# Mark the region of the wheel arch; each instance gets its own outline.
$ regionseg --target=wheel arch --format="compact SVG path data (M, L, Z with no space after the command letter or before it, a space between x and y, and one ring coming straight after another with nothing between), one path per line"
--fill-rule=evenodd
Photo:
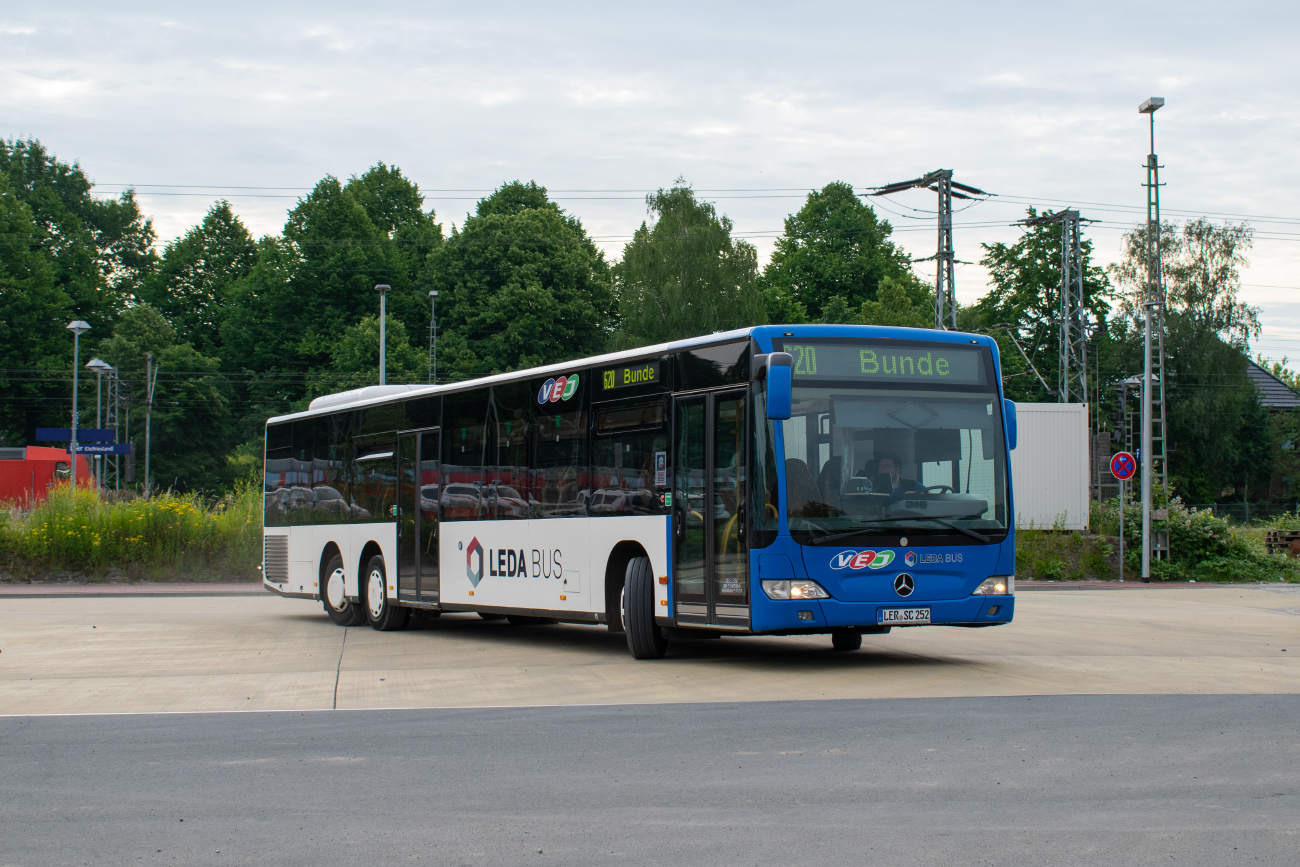
M356 571L357 579L357 592L359 597L364 594L364 578L365 570L369 560L376 555L383 556L383 549L377 541L370 540L363 545L358 559ZM387 568L387 562L384 567Z
M625 577L628 564L634 557L649 557L648 553L639 542L632 540L624 540L617 543L610 552L605 571L605 612L610 632L623 632L622 618L619 603L621 590Z
M338 556L343 563L346 570L346 560L343 558L341 550L335 542L331 540L325 544L322 550L319 563L318 578L318 588L319 594L323 596L325 589L326 580L328 576L327 569L328 565L334 556Z

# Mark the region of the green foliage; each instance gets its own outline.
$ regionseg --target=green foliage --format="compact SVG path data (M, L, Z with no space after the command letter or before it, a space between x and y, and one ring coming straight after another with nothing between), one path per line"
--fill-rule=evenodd
M622 259L615 268L620 328L613 339L613 348L630 348L759 324L767 321L767 303L757 284L757 252L751 244L732 239L732 222L727 216L719 216L713 204L697 200L692 190L680 178L672 188L647 196L647 207L656 220L652 227L643 222L623 251Z
M134 578L191 573L204 581L220 577L255 581L260 557L262 494L257 480L238 481L232 493L208 505L193 496L163 494L150 499L102 500L93 489L82 488L73 493L68 485L55 488L48 499L30 512L0 511L0 569L13 576L34 577L56 571L77 571L101 576L111 569L121 569Z
M232 289L235 283L249 275L256 261L257 245L226 200L212 206L202 222L180 239L167 245L158 269L143 281L139 294L141 299L159 311L176 330L180 340L190 343L202 353L218 354L221 344L221 326L230 308Z
M967 330L985 330L1009 324L1034 366L1054 389L1059 378L1060 329L1058 325L1062 274L1060 225L1039 225L1029 227L1014 244L984 244L981 265L988 268L993 285L989 292L964 313L961 324ZM1051 399L1010 339L996 331L1005 372L1008 398L1027 401L1041 401ZM1092 263L1093 243L1086 239L1081 242L1084 305L1090 320L1103 324L1109 309L1111 289L1105 271ZM1027 213L1031 220L1039 215L1032 206Z
M833 299L840 298L852 310L880 300L879 293L886 281L918 291L921 285L911 270L909 256L888 239L892 230L888 223L878 219L873 209L863 202L848 183L835 182L809 194L800 211L786 218L783 234L759 283L767 303L769 322L805 321L798 316L801 309L811 321L848 321L827 316Z
M133 416L132 437L139 455L145 454L146 353L153 353L153 363L158 372L153 405L150 457L151 481L155 487L188 490L215 490L228 487L231 482L226 455L230 449L232 388L219 371L220 360L202 355L188 343L177 341L174 329L156 309L142 304L123 312L111 337L99 346L104 360L116 367L129 387L128 405ZM143 482L143 460L137 469Z
M916 280L898 281L889 276L882 280L877 292L877 300L866 300L855 310L842 296L832 296L823 307L821 321L828 324L860 324L920 328L930 328L933 324L933 311L931 297Z
M555 362L603 351L613 317L612 279L608 263L579 222L548 199L544 187L516 182L506 184L479 203L477 215L469 217L430 259L422 286L438 290L439 380L460 379Z
M342 389L363 387L377 383L380 339L378 316L366 316L356 325L346 329L340 340L335 343L333 350L333 367L337 374L329 383L332 388ZM385 361L387 382L404 383L424 381L428 375L426 357L411 347L405 327L400 320L389 315L386 326L387 347Z
M1190 509L1177 496L1167 502L1168 520L1151 522L1153 531L1169 532L1170 554L1168 560L1153 560L1151 570L1154 580L1183 581L1255 582L1260 581L1297 580L1300 575L1294 562L1281 555L1268 555L1248 532L1232 527L1226 519L1216 517L1208 510ZM1125 505L1124 525L1126 577L1140 574L1141 526L1138 506L1130 500ZM1112 536L1119 535L1119 500L1093 506L1092 525L1099 532Z

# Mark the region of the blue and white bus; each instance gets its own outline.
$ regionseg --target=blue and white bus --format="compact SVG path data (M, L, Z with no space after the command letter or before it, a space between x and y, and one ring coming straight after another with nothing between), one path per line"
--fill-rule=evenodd
M1008 450L1015 447L1015 405L1003 399L996 343L980 335L874 326L797 325L756 327L451 384L371 387L315 399L306 412L269 419L266 427L263 583L281 596L319 599L335 623L402 629L412 609L471 613L520 625L560 621L602 625L625 636L635 658L661 658L671 640L722 635L830 634L834 649L856 650L863 634L921 625L979 627L1010 623L1014 608L1014 530Z

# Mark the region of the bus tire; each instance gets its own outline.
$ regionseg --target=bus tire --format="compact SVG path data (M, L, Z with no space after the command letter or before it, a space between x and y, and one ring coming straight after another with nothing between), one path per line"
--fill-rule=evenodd
M629 650L635 659L658 659L665 655L668 643L663 631L655 622L654 596L655 580L649 557L640 556L630 559L626 570L623 591L622 612Z
M326 613L336 624L344 627L361 625L366 622L366 613L361 606L348 600L345 594L344 578L345 574L343 561L340 554L335 553L326 565L321 595L323 606Z
M393 631L402 629L406 624L409 617L410 609L396 605L393 600L389 599L386 592L386 570L383 557L377 554L370 559L364 575L364 597L367 615L373 629L381 631Z
M861 648L862 642L861 634L852 630L836 630L831 633L832 642L832 646L835 651L855 651Z

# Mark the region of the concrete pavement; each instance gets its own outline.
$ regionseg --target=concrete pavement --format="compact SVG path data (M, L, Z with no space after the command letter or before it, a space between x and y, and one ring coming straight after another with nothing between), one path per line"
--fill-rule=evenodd
M1126 693L1298 693L1300 684L1300 597L1289 588L1163 588L1148 590L1084 590L1020 594L1015 624L991 629L901 628L886 636L865 636L863 650L846 654L830 652L828 636L676 642L665 661L638 662L628 657L622 637L591 626L515 627L462 614L429 619L399 634L334 626L316 603L271 597L1 599L0 604L0 714L91 713L592 704Z

